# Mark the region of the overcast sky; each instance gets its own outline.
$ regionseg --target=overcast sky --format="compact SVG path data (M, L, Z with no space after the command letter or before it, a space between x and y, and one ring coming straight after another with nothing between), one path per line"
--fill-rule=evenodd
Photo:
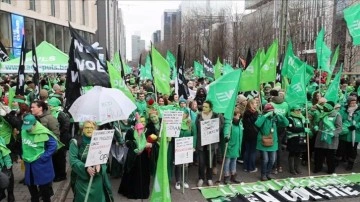
M150 46L150 40L152 40L152 33L157 30L161 30L161 17L165 9L178 9L181 1L170 0L166 1L167 0L157 1L153 0L143 1L134 0L130 1L124 1L120 0L122 1L118 1L119 5L123 12L124 22L126 34L126 58L131 60L131 35L135 34L140 34L141 38L145 41L147 47ZM243 9L244 1L240 0L232 1L233 6L241 10Z
M141 38L145 40L146 46L150 46L150 41L152 37L152 33L157 30L161 30L161 17L165 9L178 9L181 1L119 1L119 7L122 8L126 33L126 55L127 59L131 60L131 37L134 33L139 32L141 36Z

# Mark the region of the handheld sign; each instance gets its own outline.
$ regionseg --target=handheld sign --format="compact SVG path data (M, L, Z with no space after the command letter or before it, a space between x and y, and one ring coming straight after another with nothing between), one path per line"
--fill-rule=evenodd
M86 167L102 164L107 163L107 161L109 157L109 153L115 129L112 130L96 130L94 131L92 136L88 153L86 161L85 166Z
M181 138L175 138L175 165L176 165L194 162L193 161L193 137L185 137Z
M211 119L202 121L200 122L201 128L201 146L207 145L219 142L220 141L219 138L220 134L219 131L219 118L214 118L216 119Z
M162 119L166 124L167 137L179 137L181 128L181 124L183 115L183 111L167 110L169 111L164 111Z

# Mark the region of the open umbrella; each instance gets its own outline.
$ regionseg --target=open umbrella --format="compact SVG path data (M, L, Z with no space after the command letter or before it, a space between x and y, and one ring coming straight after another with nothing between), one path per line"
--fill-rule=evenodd
M77 99L75 101L70 108L69 111L73 118L75 122L81 122L89 120L99 122L102 124L114 121L127 119L132 112L136 109L136 105L121 91L117 89L111 88L107 88L99 86L95 86L95 87Z

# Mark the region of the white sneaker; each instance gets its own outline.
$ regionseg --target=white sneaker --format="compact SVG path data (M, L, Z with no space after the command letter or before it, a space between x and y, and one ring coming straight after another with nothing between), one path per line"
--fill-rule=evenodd
M197 184L198 187L202 187L203 183L203 180L201 179L200 178Z
M253 169L255 170L249 171L250 173L254 173L258 171L258 169L257 168Z
M208 182L208 186L213 186L213 181L211 180L206 181Z
M175 189L180 190L180 182L176 182L175 187Z
M183 185L184 188L188 189L189 187L188 183L186 182L184 182Z

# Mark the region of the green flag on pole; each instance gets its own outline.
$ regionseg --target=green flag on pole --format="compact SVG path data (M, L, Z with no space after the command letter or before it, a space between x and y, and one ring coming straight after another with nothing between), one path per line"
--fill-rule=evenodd
M262 83L271 82L276 80L276 72L278 60L278 42L276 39L269 48L267 52L266 53L265 59L261 68L260 73L260 83Z
M177 76L177 71L175 67L176 67L176 59L174 55L168 50L166 55L166 59L170 66L171 70L171 79L174 80L175 80L175 79Z
M135 99L132 94L130 90L126 85L124 81L121 76L120 71L113 66L110 62L107 62L107 65L109 73L110 81L112 89L113 88L119 89L120 90L129 98L135 103Z
M265 49L263 48L261 48L260 57L260 67L264 64L266 57Z
M211 101L213 104L213 110L218 113L224 113L224 118L230 120L232 119L234 109L237 96L237 92L239 91L239 84L241 73L241 69L238 69L229 74L224 75L214 82L212 82L209 86L209 90L206 99Z
M168 95L170 95L171 92L170 87L170 67L168 63L154 47L152 47L151 50L152 62L153 72L154 78L154 82L157 92Z
M340 82L342 71L342 66L339 71L336 75L334 79L327 90L324 97L329 101L333 101L334 103L338 103L339 97L339 90Z
M242 72L240 82L240 86L239 91L241 91L246 92L244 91L259 90L260 88L260 52L257 52L255 56L249 65L246 69L246 70Z
M339 45L338 45L335 51L330 64L330 68L331 74L335 68L336 64L338 60L339 54Z
M194 71L195 76L200 77L198 78L202 78L205 77L203 68L202 64L198 63L200 62L194 61L194 67L195 73Z
M290 107L299 104L305 104L306 102L307 97L306 96L306 86L305 81L306 71L306 67L305 62L294 74L290 84L287 89L285 97L285 101L289 104Z
M160 149L158 158L157 163L156 172L154 180L154 183L150 199L151 202L170 202L171 200L170 189L169 185L168 170L167 165L168 167L167 158L167 150L168 144L167 146L166 129L166 123L162 120L160 143Z
M234 70L231 66L230 64L225 63L223 67L223 75L225 75L234 71Z
M219 78L221 76L222 68L223 65L221 63L219 59L219 56L217 59L217 62L214 67L215 67L214 72L214 74L215 80Z
M331 55L331 51L329 47L328 48L324 40L324 38L325 33L324 29L321 29L316 39L316 51L318 64L318 68L323 71L330 73L329 62L330 57Z
M344 17L347 24L348 29L351 36L352 36L354 46L355 45L360 45L360 3L359 3L345 9L344 12Z

